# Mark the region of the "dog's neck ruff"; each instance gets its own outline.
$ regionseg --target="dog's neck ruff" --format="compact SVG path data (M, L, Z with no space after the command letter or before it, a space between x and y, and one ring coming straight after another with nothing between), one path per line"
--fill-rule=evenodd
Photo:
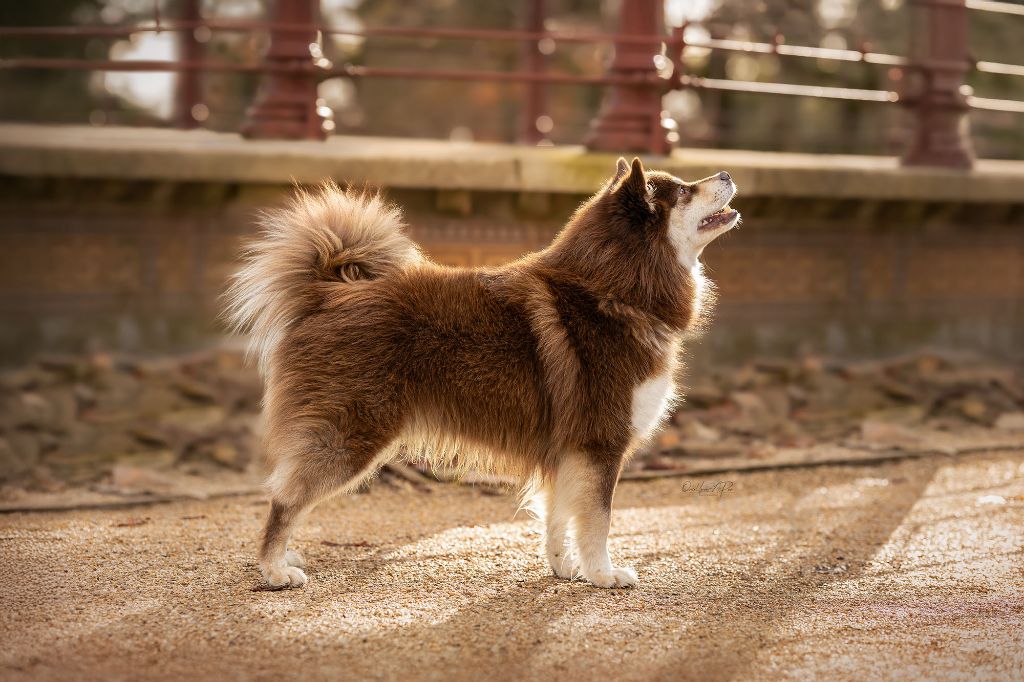
M600 299L599 308L602 312L610 316L626 322L633 336L643 344L659 351L668 344L681 330L677 330L659 319L653 314L609 296Z

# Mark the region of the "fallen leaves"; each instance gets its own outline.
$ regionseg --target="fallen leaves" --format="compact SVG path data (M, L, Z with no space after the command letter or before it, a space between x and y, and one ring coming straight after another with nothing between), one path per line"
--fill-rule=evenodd
M684 386L685 401L663 431L630 463L627 478L863 461L907 455L947 454L1024 447L1024 388L1020 368L970 356L924 351L890 360L832 361L815 356L756 360L739 367L710 369ZM137 360L106 355L50 356L0 375L0 477L7 484L7 503L32 493L54 507L83 489L95 494L88 504L107 504L132 500L178 499L258 490L256 466L261 383L254 370L245 366L241 351L219 349L183 357ZM484 494L505 494L511 481L477 472L446 471L397 462L386 465L378 480L388 485L430 492L437 480L468 484Z
M667 475L827 463L848 463L883 458L937 454L955 455L970 452L1024 447L1024 388L1020 368L995 364L983 358L924 350L918 354L886 360L838 362L815 357L775 360L758 360L734 369L717 368L682 390L687 399L670 424L631 465L628 477L644 477L640 473Z

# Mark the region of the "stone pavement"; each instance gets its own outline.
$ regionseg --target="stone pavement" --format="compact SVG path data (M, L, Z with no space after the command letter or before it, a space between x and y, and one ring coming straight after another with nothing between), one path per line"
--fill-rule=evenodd
M432 483L425 490L398 485L329 501L314 511L297 535L297 547L307 555L310 582L304 590L259 592L253 549L266 506L258 496L177 503L125 510L0 515L0 638L0 678L7 680L212 679L602 679L1022 679L1024 668L1024 450L854 466L830 466L693 478L623 482L617 497L610 544L614 560L637 568L641 581L637 589L606 591L553 579L539 555L536 523L515 513L515 500L474 487Z

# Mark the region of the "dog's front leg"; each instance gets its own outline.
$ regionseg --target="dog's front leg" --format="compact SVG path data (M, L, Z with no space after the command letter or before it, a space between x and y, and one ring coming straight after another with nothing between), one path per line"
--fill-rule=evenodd
M620 469L622 457L606 453L580 453L567 456L559 467L554 481L551 513L557 516L566 515L571 519L572 533L576 548L575 561L578 565L577 574L599 588L632 587L637 583L636 573L630 568L613 566L608 552L607 541L610 524L612 500Z
M545 537L544 548L550 566L555 576L568 579L576 577L578 573L578 562L569 542L569 525L571 508L564 496L565 491L561 489L562 497L557 494L561 491L556 484L557 476L546 480L537 497L533 501L535 509L544 522L545 528Z

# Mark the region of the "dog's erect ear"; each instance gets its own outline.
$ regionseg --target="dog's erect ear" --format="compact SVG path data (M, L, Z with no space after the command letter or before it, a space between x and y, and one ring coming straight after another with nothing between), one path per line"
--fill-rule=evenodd
M625 176L618 185L615 191L619 195L624 197L627 196L637 199L649 200L647 183L643 166L639 158L634 158L632 163L627 172L625 168L625 163L624 159L620 159L616 179L617 182L621 175L625 174Z
M613 185L617 183L625 177L630 168L628 163L625 158L619 156L616 166L616 172L612 180Z
M630 172L624 184L630 186L630 189L639 194L647 195L647 184L643 165L638 157L634 157L631 165Z

